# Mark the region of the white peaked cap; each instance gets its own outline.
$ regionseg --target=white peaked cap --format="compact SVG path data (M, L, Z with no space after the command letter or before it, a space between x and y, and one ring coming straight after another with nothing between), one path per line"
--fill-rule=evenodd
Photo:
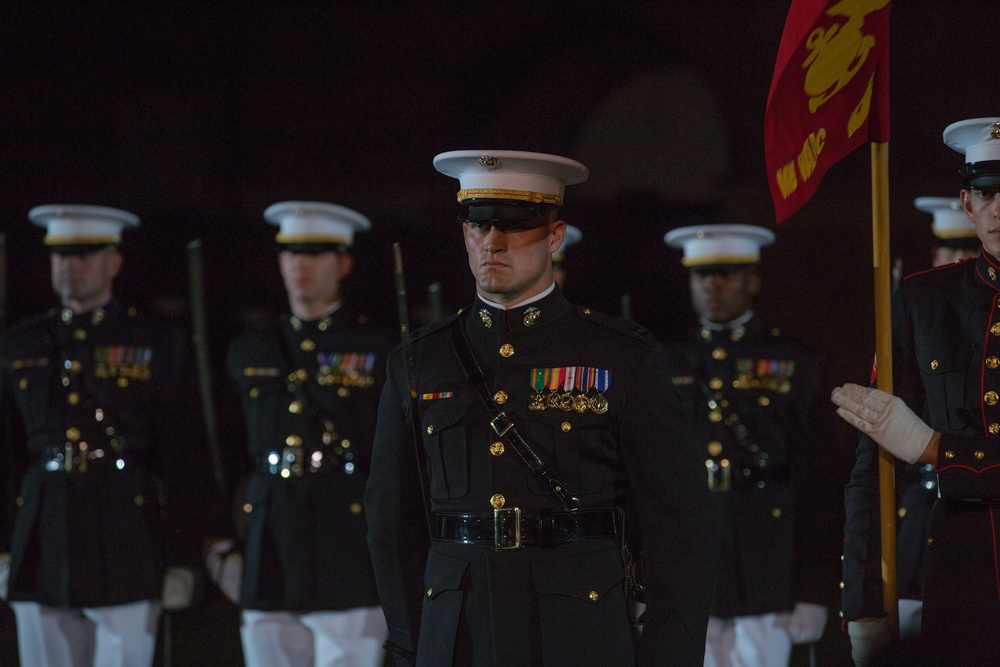
M368 231L371 227L370 220L359 212L336 204L314 201L283 201L271 205L264 212L264 218L270 223L280 228L275 240L282 244L335 244L352 247L356 231Z
M965 162L970 163L1000 160L1000 117L986 117L965 120L953 123L946 127L943 134L944 143L956 151L965 155Z
M775 242L775 234L766 228L743 224L711 224L682 227L667 232L664 237L665 243L670 246L683 249L682 264L686 267L737 264L752 264L760 261L760 249Z
M963 238L971 238L977 236L975 227L969 220L962 208L960 199L947 197L919 197L914 200L914 204L917 209L933 215L932 230L935 236L940 239Z
M48 229L43 243L50 246L65 245L99 245L116 244L120 242L123 229L127 227L138 227L140 218L131 212L115 208L91 205L69 204L47 204L32 208L27 215L32 224Z
M459 180L460 188L457 197L459 202L464 203L469 200L490 199L522 201L531 203L561 205L563 201L565 186L586 181L590 171L583 164L571 159L549 154L504 150L462 150L442 153L434 157L433 164L438 171Z

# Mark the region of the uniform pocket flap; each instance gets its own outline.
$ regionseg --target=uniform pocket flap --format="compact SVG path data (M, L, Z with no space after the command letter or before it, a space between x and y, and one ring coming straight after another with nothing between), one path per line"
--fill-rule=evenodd
M460 399L453 398L439 400L422 406L422 421L424 432L431 434L442 429L454 426L462 421L467 414L471 403L468 399Z
M461 590L465 573L468 568L468 562L446 556L432 550L428 554L424 578L426 589L425 593L427 597L433 599L445 592Z
M541 595L561 595L592 603L598 602L615 588L623 586L624 575L620 552L616 549L609 549L574 558L571 566L566 560L532 565L532 575L536 592Z
M936 375L954 371L967 369L970 365L972 357L975 351L975 345L939 345L930 344L921 346L918 342L916 352L918 364L923 371L932 375Z

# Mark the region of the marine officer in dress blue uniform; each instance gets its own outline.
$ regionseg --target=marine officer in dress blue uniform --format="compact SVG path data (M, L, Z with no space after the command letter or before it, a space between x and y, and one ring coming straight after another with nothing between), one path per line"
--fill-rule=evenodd
M850 384L833 392L838 414L862 431L854 470L847 489L844 566L845 590L844 609L857 665L868 665L892 639L883 608L882 593L877 448L879 444L905 463L935 466L937 496L928 527L919 649L921 664L979 665L1000 663L1000 641L994 629L1000 624L1000 576L997 572L998 550L996 502L1000 501L1000 450L996 439L1000 432L1000 355L997 307L1000 288L1000 117L971 119L950 124L944 131L944 143L964 155L959 194L962 211L975 228L983 250L978 258L932 269L906 277L892 297L893 396L881 391Z
M199 500L210 481L201 428L190 354L181 334L142 316L113 297L113 284L123 264L122 231L139 225L139 218L130 212L98 205L43 205L29 211L30 221L47 229L45 243L50 248L52 285L61 302L60 307L14 324L4 341L0 391L17 406L24 428L19 457L24 461L11 544L12 558L8 596L15 613L21 664L27 667L148 666L153 662L161 606L182 607L191 600L193 571L166 567L199 564L203 536L197 527L205 507ZM161 599L161 593L179 590L184 600Z
M897 562L896 567L900 638L918 637L920 631L927 532L931 511L937 499L937 477L933 463L908 465L897 461L896 472L897 513ZM931 215L931 230L935 240L931 250L931 267L943 266L979 256L982 245L976 235L976 229L964 212L959 198L925 196L914 199L914 207ZM862 584L856 566L860 561L854 553L844 561L843 613L852 618L856 617Z
M397 665L700 665L718 551L701 457L668 379L659 345L643 327L569 303L553 281L552 257L566 237L566 224L559 216L566 185L583 181L589 173L581 163L556 155L501 150L446 152L434 158L437 170L458 179L461 228L476 289L470 307L413 333L411 345L392 354L379 411L372 471L366 494L370 546ZM641 640L637 640L629 615L630 566L639 559L644 552L646 616Z
M820 640L837 587L840 549L838 512L842 497L828 468L832 449L825 368L819 355L795 339L767 328L756 316L753 306L761 288L760 249L774 242L774 233L762 227L739 224L716 224L677 228L665 234L666 244L683 250L682 264L689 270L692 305L700 320L694 336L684 343L667 344L672 379L696 423L700 452L709 487L718 512L716 528L723 538L720 578L709 623L705 666L785 667L789 662L792 645Z
M399 340L391 331L373 326L344 299L343 282L354 270L353 242L356 232L371 229L368 218L349 208L325 202L283 201L266 208L264 218L278 227L278 261L291 312L264 327L247 330L231 343L226 367L241 396L247 429L247 450L255 465L245 493L246 531L239 603L243 611L242 640L247 667L293 666L318 667L381 665L384 655L381 646L387 635L367 547L363 495L368 473L379 393L383 383L387 353Z

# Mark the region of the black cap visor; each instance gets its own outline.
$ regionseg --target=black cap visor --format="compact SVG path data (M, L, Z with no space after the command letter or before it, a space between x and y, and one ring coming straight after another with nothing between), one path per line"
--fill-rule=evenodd
M1000 188L1000 161L983 161L974 163L966 163L959 170L962 180L961 188Z
M62 256L85 256L93 254L105 248L112 247L120 250L119 245L112 243L107 243L103 244L59 244L50 246L50 253Z
M541 204L512 200L507 200L487 199L489 200L468 200L463 203L463 207L458 217L460 222L488 222L498 227L506 229L527 229L544 225L549 221L547 213L554 208L551 204Z
M342 244L332 243L290 243L288 244L279 244L279 249L284 252L289 252L295 254L301 254L316 255L330 252L337 253L346 251L346 246Z
M689 268L689 273L697 276L704 277L712 275L720 275L726 277L733 275L739 272L756 266L757 264L747 263L731 264L706 264L693 266Z

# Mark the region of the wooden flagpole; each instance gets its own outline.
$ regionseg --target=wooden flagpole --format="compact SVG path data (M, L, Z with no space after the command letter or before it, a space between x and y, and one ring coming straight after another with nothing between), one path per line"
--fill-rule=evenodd
M892 394L893 382L891 331L891 270L889 238L888 159L888 143L871 143L872 187L872 214L876 355L876 385L878 389ZM879 476L883 601L892 636L898 638L898 598L896 568L896 502L893 455L879 446Z

